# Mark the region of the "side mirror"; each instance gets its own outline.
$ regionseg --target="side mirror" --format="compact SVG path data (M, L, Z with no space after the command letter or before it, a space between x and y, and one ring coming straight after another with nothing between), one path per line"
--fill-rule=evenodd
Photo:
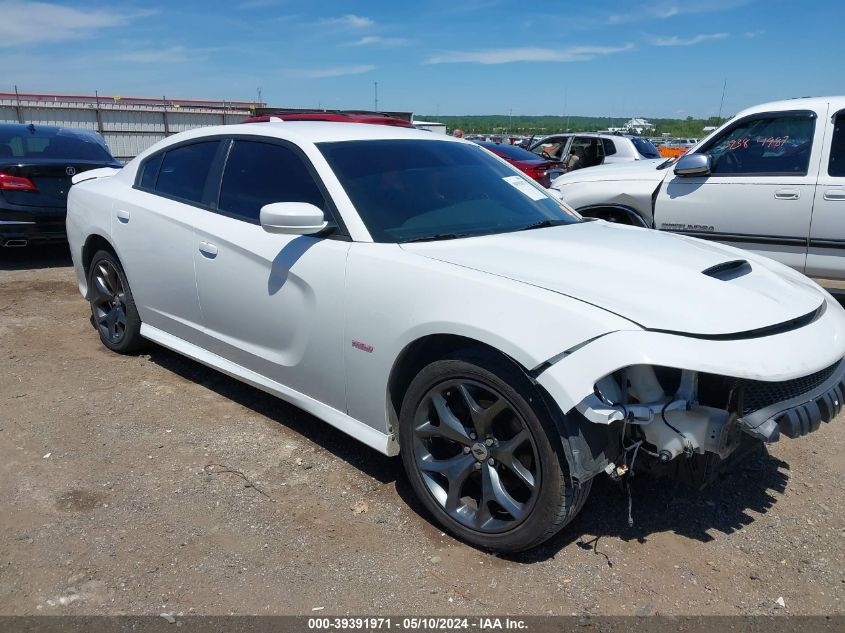
M674 172L677 176L705 176L711 174L712 164L712 158L707 154L694 153L681 156L675 165Z
M310 203L298 202L282 202L267 204L260 209L260 223L265 232L298 235L308 235L318 233L324 230L328 224L322 210Z

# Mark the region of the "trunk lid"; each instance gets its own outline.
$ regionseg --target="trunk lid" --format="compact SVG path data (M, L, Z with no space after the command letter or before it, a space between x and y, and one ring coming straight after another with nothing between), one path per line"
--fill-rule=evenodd
M7 202L14 205L40 207L65 208L73 175L94 169L119 166L119 163L104 161L85 161L70 159L65 161L29 159L22 159L20 163L8 164L0 164L0 172L29 179L37 187L36 191L26 191L4 190L0 193Z

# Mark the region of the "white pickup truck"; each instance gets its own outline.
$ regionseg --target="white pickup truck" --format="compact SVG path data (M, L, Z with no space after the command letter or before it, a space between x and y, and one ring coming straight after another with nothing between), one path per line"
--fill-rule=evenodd
M810 276L845 280L845 96L796 99L764 104L740 112L676 161L654 160L584 169L560 176L551 185L561 199L583 215L719 241L772 257Z

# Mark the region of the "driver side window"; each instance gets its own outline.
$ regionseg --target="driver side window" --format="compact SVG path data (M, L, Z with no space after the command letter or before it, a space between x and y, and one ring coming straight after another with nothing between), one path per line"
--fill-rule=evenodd
M806 175L812 146L815 118L807 114L788 114L757 117L741 122L716 139L702 152L710 155L712 159L711 173L715 175Z

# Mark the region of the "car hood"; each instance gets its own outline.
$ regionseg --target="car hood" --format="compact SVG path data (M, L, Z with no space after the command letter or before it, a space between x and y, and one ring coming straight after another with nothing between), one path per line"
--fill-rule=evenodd
M541 229L452 240L401 245L404 250L426 257L507 278L575 298L623 317L644 328L705 336L721 336L745 333L782 324L814 312L824 304L824 292L805 277L784 269L776 262L729 247L686 237L598 221Z
M609 164L575 170L560 176L552 182L552 188L559 188L567 184L595 181L621 181L630 180L658 182L671 172L671 168L658 170L657 167L666 161L665 157L660 159L651 159Z

